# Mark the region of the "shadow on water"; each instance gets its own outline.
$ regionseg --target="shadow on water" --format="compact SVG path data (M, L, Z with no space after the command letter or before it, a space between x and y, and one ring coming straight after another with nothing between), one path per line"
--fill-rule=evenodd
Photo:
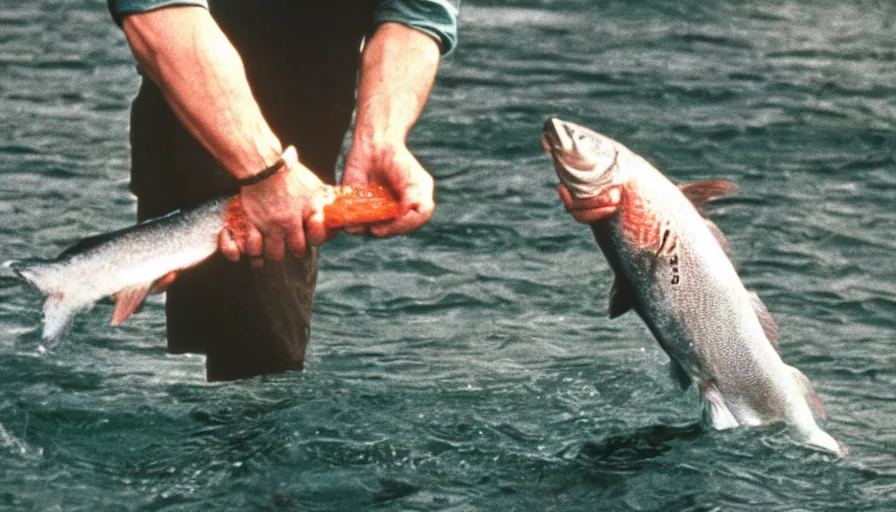
M682 441L693 441L700 437L704 430L700 422L697 422L679 426L665 425L657 425L641 428L633 432L607 437L600 440L586 442L581 448L576 459L587 465L593 465L603 469L630 470L638 470L671 450Z

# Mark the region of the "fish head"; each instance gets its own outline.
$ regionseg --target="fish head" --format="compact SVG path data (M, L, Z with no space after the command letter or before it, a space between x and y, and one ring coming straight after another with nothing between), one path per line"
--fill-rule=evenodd
M606 188L616 182L619 171L618 159L619 153L618 144L612 139L582 126L550 116L545 122L542 133L542 143L548 154L552 157L557 175L574 196L581 198L597 196Z

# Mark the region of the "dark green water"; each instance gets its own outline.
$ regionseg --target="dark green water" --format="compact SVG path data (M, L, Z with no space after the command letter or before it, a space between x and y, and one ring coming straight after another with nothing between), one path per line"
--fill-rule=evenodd
M773 510L896 510L896 240L896 163L893 156L896 109L896 5L882 1L611 2L534 0L523 2L464 2L461 47L445 64L428 110L412 137L413 147L438 180L438 210L431 224L413 236L383 241L339 237L325 247L307 372L225 384L206 384L202 358L166 355L160 297L122 327L109 327L109 303L80 316L68 341L46 354L37 354L40 297L15 279L0 276L0 510ZM717 204L714 218L729 237L745 284L758 291L782 327L781 356L809 376L828 412L827 430L851 450L843 460L797 445L782 425L717 432L699 429L697 396L679 392L667 377L666 358L634 315L611 321L604 316L610 273L585 227L574 223L558 203L552 169L537 140L542 122L550 114L583 123L624 142L679 182L720 177L740 184L740 196ZM0 258L54 255L78 237L127 225L134 217L134 202L127 192L127 117L136 79L128 50L100 0L27 2L0 1L0 171L2 175Z

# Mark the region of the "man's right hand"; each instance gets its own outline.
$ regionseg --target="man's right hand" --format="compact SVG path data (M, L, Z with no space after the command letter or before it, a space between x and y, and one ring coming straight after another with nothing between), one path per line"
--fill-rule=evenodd
M244 253L248 257L253 267L261 267L266 259L274 261L282 260L287 249L295 256L304 256L309 245L319 245L335 235L336 231L327 229L324 225L323 208L328 186L322 182L307 168L298 161L294 147L289 147L283 156L285 167L272 176L256 184L243 187L240 193L241 206L249 221L247 228L234 236L226 229L222 231L219 240L219 247L223 255L230 261L238 261Z

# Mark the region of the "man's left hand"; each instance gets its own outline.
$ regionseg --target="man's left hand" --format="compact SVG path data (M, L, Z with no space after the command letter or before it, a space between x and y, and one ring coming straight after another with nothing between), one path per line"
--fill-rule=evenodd
M434 182L431 176L403 143L391 144L374 149L363 144L355 143L347 156L342 179L342 184L349 185L376 184L385 186L395 192L401 205L401 215L395 219L366 226L348 226L344 229L348 234L359 235L369 234L378 237L387 237L406 234L417 230L431 218L435 208L434 195Z

